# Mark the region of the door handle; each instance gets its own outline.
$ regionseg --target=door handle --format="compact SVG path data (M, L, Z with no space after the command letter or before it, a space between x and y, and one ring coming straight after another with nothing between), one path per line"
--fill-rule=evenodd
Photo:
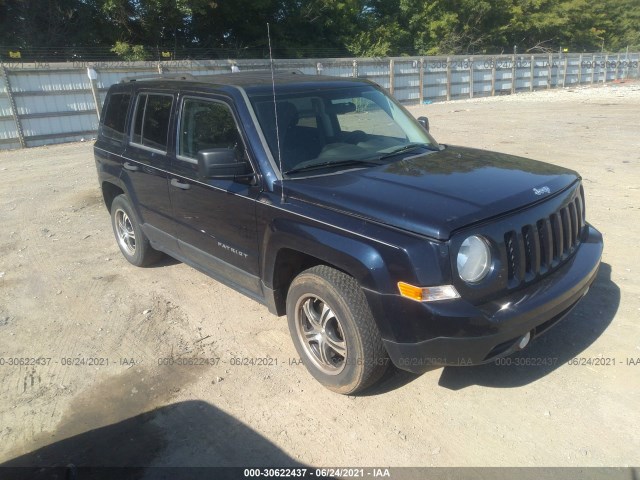
M191 187L189 183L184 183L175 178L173 178L170 183L171 183L172 186L185 190L187 190Z
M128 162L125 162L124 164L124 168L130 171L138 171L139 169L139 167L135 165Z

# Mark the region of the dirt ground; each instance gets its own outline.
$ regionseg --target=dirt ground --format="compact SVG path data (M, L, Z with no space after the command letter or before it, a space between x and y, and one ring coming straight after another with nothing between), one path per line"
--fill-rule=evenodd
M543 160L578 170L584 179L588 220L604 233L605 249L599 277L587 296L562 324L512 358L512 364L436 369L420 376L392 371L378 388L362 396L340 396L322 388L299 363L284 320L271 315L267 309L187 266L169 259L147 270L133 267L119 253L97 183L91 142L0 153L0 462L6 465L67 464L159 466L208 465L417 466L636 466L640 464L640 256L636 250L640 233L640 84L626 84L425 105L411 108L413 115L429 115L432 133L440 142L485 148ZM270 365L237 365L237 358L271 358ZM176 365L176 359L211 359L208 365ZM526 365L528 359L545 359L540 366ZM585 359L582 365L571 365L573 358Z

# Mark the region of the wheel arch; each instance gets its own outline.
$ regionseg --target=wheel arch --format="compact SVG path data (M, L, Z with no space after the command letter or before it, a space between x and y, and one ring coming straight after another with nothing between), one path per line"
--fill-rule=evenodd
M124 189L120 186L112 182L106 180L102 182L101 187L104 202L106 207L110 213L112 205L114 199L118 196L125 193Z
M273 291L275 313L283 316L286 312L286 298L289 287L294 278L303 271L318 265L325 265L341 271L353 277L364 290L384 290L389 286L390 276L383 259L383 253L374 247L371 242L348 234L344 234L313 226L294 222L287 222L286 225L281 224L276 228L268 229L264 239L263 251L273 253L263 256L261 269L265 287Z

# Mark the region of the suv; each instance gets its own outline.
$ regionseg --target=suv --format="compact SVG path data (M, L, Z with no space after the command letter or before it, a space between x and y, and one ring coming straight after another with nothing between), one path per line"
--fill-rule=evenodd
M381 88L366 80L303 75L295 72L268 73L245 72L204 77L188 76L127 79L109 88L94 149L99 181L120 250L128 261L139 267L151 264L164 252L266 305L275 316L287 315L292 340L307 369L320 383L339 393L350 394L376 383L391 362L401 369L419 373L439 365L473 365L489 362L525 347L529 341L560 321L583 297L596 277L603 246L602 235L585 221L585 197L578 173L548 164L494 152L440 145L429 135L427 118L416 120Z

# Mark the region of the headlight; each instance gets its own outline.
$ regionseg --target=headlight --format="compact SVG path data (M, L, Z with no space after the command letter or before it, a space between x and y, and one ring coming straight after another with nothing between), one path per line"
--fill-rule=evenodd
M460 247L457 257L457 268L461 279L468 283L475 283L483 279L489 272L491 268L491 255L489 247L486 241L481 236L473 235L464 240Z

